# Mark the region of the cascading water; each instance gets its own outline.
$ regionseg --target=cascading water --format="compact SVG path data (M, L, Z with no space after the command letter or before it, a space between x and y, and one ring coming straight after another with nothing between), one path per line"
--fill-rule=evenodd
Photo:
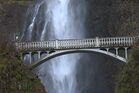
M23 36L22 40L24 40L29 41L27 40L33 41L35 40L40 41L56 39L75 39L83 38L85 37L84 28L84 21L85 13L84 0L75 0L77 1L71 0L37 0L36 4L33 7L29 8L29 11L27 15L27 19L28 23L25 27L25 31L23 32ZM78 93L76 78L76 65L81 55L79 54L69 54L71 55L66 55L55 58L46 63L45 63L37 68L37 72L47 90L48 90L48 93ZM28 57L28 56L27 55L24 59L27 63Z

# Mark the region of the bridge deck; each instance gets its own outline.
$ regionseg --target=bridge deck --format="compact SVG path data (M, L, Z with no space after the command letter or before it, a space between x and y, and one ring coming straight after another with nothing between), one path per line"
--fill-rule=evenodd
M37 42L16 42L16 49L20 51L32 51L47 50L59 50L74 49L90 48L99 48L114 47L128 47L133 46L138 39L139 37L113 37L101 38L95 37L97 38L87 39L74 39L58 40L43 41Z

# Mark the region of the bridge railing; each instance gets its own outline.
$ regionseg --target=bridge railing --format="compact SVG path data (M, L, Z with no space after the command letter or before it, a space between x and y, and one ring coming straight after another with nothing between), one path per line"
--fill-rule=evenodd
M118 37L114 38L102 38L98 39L100 40L100 46L103 47L107 47L120 46L131 46L136 42L138 38L136 37Z
M83 48L90 48L105 47L115 47L126 46L130 46L134 45L134 44L138 38L139 37L116 37L104 38L100 38L96 37L98 38L88 39L77 39L73 40L75 39L63 40L56 40L48 41L32 42L16 42L16 49L20 51L24 51L37 50L51 50L66 49L74 49L78 48L76 49Z
M57 42L58 49L62 49L73 48L84 48L89 47L87 48L91 47L95 47L96 41L95 39L85 39L83 40L61 40L57 41L58 43Z

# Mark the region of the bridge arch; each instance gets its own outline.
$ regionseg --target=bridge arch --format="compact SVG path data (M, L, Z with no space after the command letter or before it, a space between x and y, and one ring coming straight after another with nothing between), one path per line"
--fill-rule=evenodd
M46 61L58 56L66 54L77 53L89 53L89 52L93 53L91 52L98 53L110 56L116 59L118 59L118 60L123 62L126 63L126 59L117 55L113 54L113 53L98 49L72 49L70 50L62 50L54 52L50 54L49 54L43 58L39 60L38 61L31 64L30 67L32 69L33 69L38 66L41 65L41 64L46 62Z

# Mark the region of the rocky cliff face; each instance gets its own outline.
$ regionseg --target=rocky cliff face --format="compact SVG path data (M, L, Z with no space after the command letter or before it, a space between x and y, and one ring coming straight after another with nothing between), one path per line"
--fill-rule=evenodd
M137 35L139 31L138 32L139 28L139 2L138 4L137 0L133 1L128 0L124 1L120 0L113 1L115 0L86 0L87 8L88 8L87 12L86 23L85 23L88 35L88 37L105 36L120 36L133 35ZM2 15L0 15L0 32L4 33L9 32L21 31L21 27L23 26L23 22L25 15L25 13L27 9L29 4L33 3L34 2L29 2L24 5L20 5L16 3L8 4L4 5L4 7L5 13Z
M27 11L28 5L31 3L25 3L27 4L23 5L16 3L12 3L8 4L4 4L3 6L1 6L3 10L0 10L1 11L3 12L0 14L0 37L5 40L9 38L10 40L13 39L14 39L13 34L16 32L21 31L21 29L25 15L26 9Z
M138 35L139 31L139 4L138 2L128 2L131 0L86 0L87 6L88 7L86 21L85 25L87 30L87 37L94 37L98 36L102 37L109 36L121 36L134 35ZM84 88L82 88L81 93L108 93L113 93L114 87L114 82L115 78L113 78L119 68L121 64L117 62L117 60L110 59L107 57L96 54L93 54L89 56L84 55L85 59L84 62L80 62L79 67L79 71L77 77L81 77L80 81L87 80L83 82L78 81L80 85L80 86L84 86L89 88L90 89ZM5 6L6 14L5 12L4 16L0 16L0 38L5 40L5 38L14 32L19 31L21 30L25 15L26 9L27 11L28 4L23 6L16 4L12 4ZM90 62L90 58L91 58L93 57L97 58L91 61L93 62ZM91 83L84 85L84 82L88 82L87 81ZM87 77L83 78L83 77L89 75L89 77ZM84 57L80 60L83 61ZM90 68L88 69L83 69L85 68ZM105 59L105 63L104 61L103 59ZM12 39L12 34L11 37Z
M88 12L87 11L86 25L85 23L87 30L91 33L88 33L90 37L95 36L93 37L100 36L122 36L137 35L139 33L138 29L139 31L139 2L136 0L133 1L129 0L124 0L126 1L120 0L115 0L117 1L111 0L87 0Z
M123 36L135 36L139 34L139 9L138 11L139 7L139 2L137 0L131 1L133 0L124 0L126 1L120 0L116 0L114 4L113 2L113 9L112 7L110 15L110 19L108 27L109 28L111 29L107 30L113 34L110 35Z

